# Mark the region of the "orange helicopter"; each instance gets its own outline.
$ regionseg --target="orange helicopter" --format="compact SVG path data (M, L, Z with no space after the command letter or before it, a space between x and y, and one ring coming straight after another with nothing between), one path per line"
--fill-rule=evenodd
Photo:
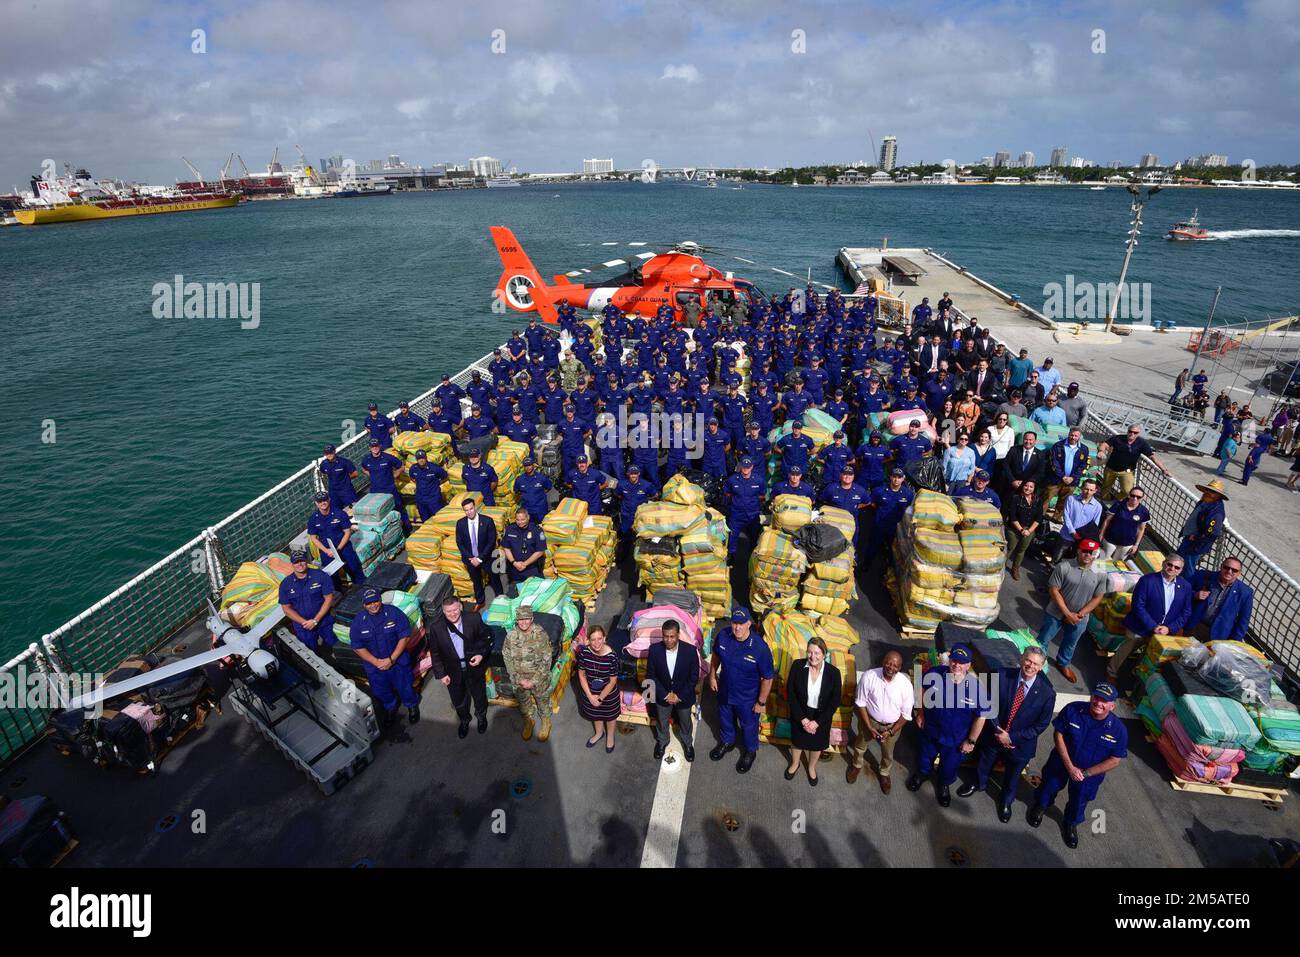
M580 269L555 275L550 285L544 281L509 227L497 226L489 227L504 268L493 295L516 312L538 312L545 322L555 324L559 321L557 306L565 300L576 309L598 312L611 303L621 311L653 318L664 303L672 306L679 321L683 315L682 310L692 299L706 310L710 293L729 305L738 298L744 303L767 298L755 284L706 264L697 254L704 248L693 242L680 243L669 253L642 252L627 259L610 260L595 268L629 267L622 274L597 282L580 283L572 281L590 274L594 269Z

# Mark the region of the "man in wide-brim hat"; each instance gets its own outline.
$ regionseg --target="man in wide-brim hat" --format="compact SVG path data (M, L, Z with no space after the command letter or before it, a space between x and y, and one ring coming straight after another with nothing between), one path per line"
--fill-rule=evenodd
M1226 514L1224 504L1228 498L1222 481L1215 477L1208 484L1195 486L1203 494L1182 528L1182 540L1176 551L1186 560L1181 574L1190 580L1200 559L1212 549L1216 541L1222 534Z

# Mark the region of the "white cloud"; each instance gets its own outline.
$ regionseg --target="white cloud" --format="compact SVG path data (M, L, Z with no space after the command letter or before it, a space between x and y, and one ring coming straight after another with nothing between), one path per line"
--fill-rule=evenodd
M692 64L688 64L676 65L670 64L665 67L663 74L659 79L680 80L690 83L694 83L699 82L700 78L698 69Z
M399 101L396 106L398 112L411 119L419 119L427 112L432 103L431 98L419 98Z

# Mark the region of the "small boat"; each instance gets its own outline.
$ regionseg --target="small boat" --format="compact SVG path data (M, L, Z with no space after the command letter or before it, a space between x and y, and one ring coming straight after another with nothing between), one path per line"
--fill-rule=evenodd
M1200 224L1198 219L1199 209L1196 209L1191 217L1187 221L1176 223L1166 234L1166 239L1179 241L1188 240L1204 240L1209 238L1209 232Z
M1104 191L1106 187L1102 186L1095 186L1090 188L1090 191Z

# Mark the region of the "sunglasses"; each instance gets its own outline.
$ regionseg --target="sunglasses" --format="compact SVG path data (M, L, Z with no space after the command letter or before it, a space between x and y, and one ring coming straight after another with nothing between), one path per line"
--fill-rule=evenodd
M1126 434L1131 435L1139 435L1141 431L1137 430L1131 430Z
M1163 568L1172 569L1180 569L1184 566L1181 563L1167 562L1163 564Z
M1140 494L1131 493L1129 497L1135 500L1141 500L1144 496Z
M1224 565L1221 569L1223 572L1235 574L1240 574L1242 570L1240 567L1233 567Z

